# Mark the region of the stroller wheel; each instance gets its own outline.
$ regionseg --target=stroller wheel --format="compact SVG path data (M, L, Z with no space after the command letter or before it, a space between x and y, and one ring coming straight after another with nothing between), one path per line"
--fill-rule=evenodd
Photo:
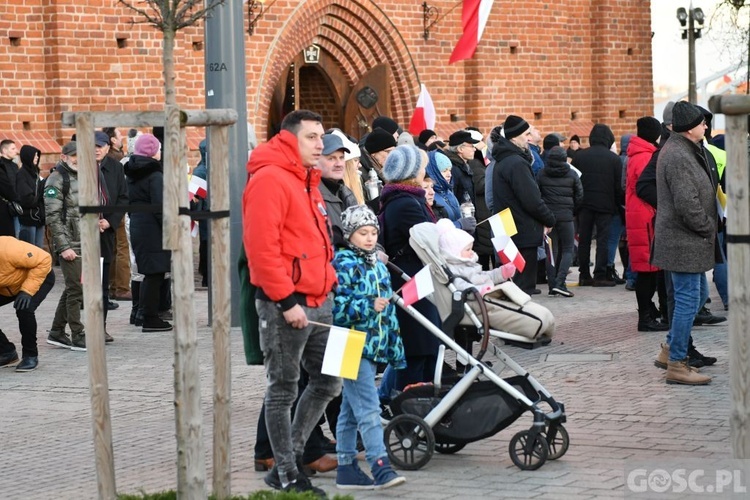
M532 431L521 431L512 438L509 444L509 451L510 457L514 464L523 470L535 470L541 467L547 459L549 454L549 447L543 433L537 433L532 441Z
M569 445L569 436L567 430L561 425L551 425L546 429L545 437L549 447L549 451L548 460L555 460L560 458L567 452Z
M384 439L390 461L399 468L406 470L418 470L429 462L434 452L435 446L435 438L431 427L420 417L410 414L403 414L395 417L384 429Z
M452 454L456 453L464 448L467 444L460 444L444 443L436 442L435 446L435 450L439 453L444 454Z

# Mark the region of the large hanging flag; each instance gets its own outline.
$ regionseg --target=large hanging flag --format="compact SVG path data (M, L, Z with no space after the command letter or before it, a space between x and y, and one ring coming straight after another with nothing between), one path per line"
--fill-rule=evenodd
M429 268L429 264L417 273L405 284L403 286L401 290L405 306L411 305L434 292L434 287Z
M462 13L462 27L463 33L458 43L452 52L449 63L453 63L465 59L469 59L473 56L478 44L482 37L494 0L463 0Z
M358 371L366 338L366 333L359 331L342 327L331 326L325 351L321 370L322 374L356 380L358 376Z
M508 236L504 235L503 236L493 237L491 241L500 258L502 264L513 263L519 272L523 272L526 262L522 255L521 255L512 239Z
M421 89L415 109L408 127L409 133L414 136L418 136L424 129L434 129L436 121L436 111L431 97L424 84L421 84Z
M492 232L494 237L505 236L512 236L517 234L517 230L512 213L509 207L487 219L490 224Z

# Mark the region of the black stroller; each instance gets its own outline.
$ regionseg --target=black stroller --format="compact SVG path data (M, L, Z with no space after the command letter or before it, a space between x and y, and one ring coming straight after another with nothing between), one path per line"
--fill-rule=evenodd
M468 314L471 310L466 302L471 294L481 304L482 326L481 346L476 358L471 353L472 338L467 342L454 335L456 322L444 322L443 326L448 332L443 331L425 318L414 308L406 305L401 297L394 294L392 300L443 342L437 364L434 382L407 388L390 403L394 417L384 429L384 439L391 462L402 469L415 470L427 465L435 451L447 454L456 453L470 443L493 435L511 425L527 410L533 414L533 423L530 428L514 435L509 444L509 455L514 464L524 470L536 470L547 461L563 457L569 446L569 436L562 424L566 421L564 405L556 401L538 381L500 349L493 345L495 364L481 361L489 346L490 330L486 308L479 293L474 288L459 293L452 284L453 278L446 265L441 270L448 278L448 287L463 305ZM431 266L436 266L435 254L425 259L422 252L430 247L431 229L425 223L412 227L410 243ZM442 373L444 351L446 346L456 353L459 366L465 365L466 371L461 375L443 378ZM514 377L502 378L499 374L506 368L514 372ZM541 408L545 405L550 409L546 412ZM388 265L402 273L396 266Z

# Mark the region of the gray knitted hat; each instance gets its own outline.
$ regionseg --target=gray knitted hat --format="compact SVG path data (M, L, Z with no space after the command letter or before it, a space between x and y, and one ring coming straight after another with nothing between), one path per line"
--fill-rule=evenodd
M360 228L366 226L373 226L379 230L379 226L377 217L371 209L366 205L357 205L346 208L341 215L341 223L344 239L349 240L350 236Z
M394 149L388 156L383 167L383 175L388 182L395 182L415 178L421 166L421 160L418 148L411 145L401 145Z
M672 130L675 132L687 132L703 122L704 116L702 112L697 106L685 101L678 101L673 108L673 115Z

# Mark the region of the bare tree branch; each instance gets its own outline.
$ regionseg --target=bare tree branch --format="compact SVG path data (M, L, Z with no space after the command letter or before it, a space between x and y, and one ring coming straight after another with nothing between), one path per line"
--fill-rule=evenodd
M133 23L147 23L156 27L159 31L163 31L165 27L164 16L161 8L160 7L161 2L154 0L139 0L138 4L146 4L146 7L137 7L129 0L118 0L118 2L140 15L145 19L141 21L134 20Z

